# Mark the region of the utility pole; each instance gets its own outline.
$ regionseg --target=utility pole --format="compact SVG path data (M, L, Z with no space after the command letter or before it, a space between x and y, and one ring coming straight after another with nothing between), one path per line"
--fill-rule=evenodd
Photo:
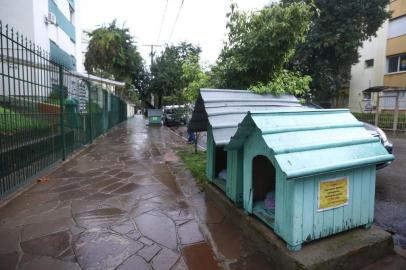
M150 55L150 62L151 60L150 67L150 71L151 73L151 68L153 63L153 59L155 54L154 47L161 47L161 45L155 44L145 44L142 46L147 46L151 48ZM151 92L151 103L154 107L155 105L154 96Z
M161 45L155 44L145 44L142 46L147 46L151 48L150 57L151 64L150 68L152 66L153 62L153 58L155 54L154 47L161 47Z

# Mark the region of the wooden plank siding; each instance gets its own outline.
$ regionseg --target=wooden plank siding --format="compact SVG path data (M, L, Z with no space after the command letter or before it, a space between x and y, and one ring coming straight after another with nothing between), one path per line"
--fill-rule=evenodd
M209 126L207 130L207 148L206 152L207 156L206 173L207 179L211 182L214 180L215 176L215 159L216 159L215 155L216 151L215 150L216 148L214 140L211 126Z
M226 193L227 197L231 199L235 204L237 206L242 206L243 202L243 149L236 149L234 150L227 151L227 172Z
M297 179L286 179L268 148L259 132L255 131L249 137L244 144L243 167L243 204L244 208L248 213L253 214L253 209L252 162L255 156L260 155L268 157L276 169L276 183L275 192L276 202L274 231L290 245L295 246L301 245L302 243L332 235L346 230L373 223L375 188L375 165ZM328 210L318 212L318 190L319 182L325 180L340 178L341 177L348 177L349 193L349 201L348 205ZM229 161L235 162L232 157Z
M310 177L299 180L287 180L286 183L294 183L294 191L292 195L287 197L294 202L292 210L294 219L293 224L294 228L292 237L286 236L292 239L291 245L297 245L307 241L317 239L338 233L343 231L372 223L374 214L375 180L375 166L369 166L356 169ZM332 209L318 212L318 204L318 186L320 181L331 179L340 178L341 177L348 177L349 183L349 203L347 205Z

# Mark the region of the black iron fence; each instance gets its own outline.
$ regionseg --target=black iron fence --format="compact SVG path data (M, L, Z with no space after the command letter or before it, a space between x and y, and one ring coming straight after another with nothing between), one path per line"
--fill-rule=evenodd
M18 188L40 171L59 160L63 160L76 149L88 143L117 124L127 119L127 110L129 105L114 93L115 82L99 83L62 66L55 59L51 59L48 53L31 42L0 21L0 44L1 48L0 79L0 198Z

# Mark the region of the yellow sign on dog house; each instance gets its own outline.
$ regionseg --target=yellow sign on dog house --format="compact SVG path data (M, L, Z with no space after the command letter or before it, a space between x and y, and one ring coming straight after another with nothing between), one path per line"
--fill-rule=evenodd
M322 211L335 208L346 205L348 204L349 192L348 177L343 178L321 181L319 182L318 211Z

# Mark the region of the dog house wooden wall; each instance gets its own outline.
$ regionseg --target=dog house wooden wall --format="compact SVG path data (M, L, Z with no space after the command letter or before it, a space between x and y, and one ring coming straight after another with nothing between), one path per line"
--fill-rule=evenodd
M291 95L282 95L277 97L269 94L264 95L260 95L244 90L201 89L189 125L189 130L198 132L207 131L207 159L206 174L209 181L216 185L225 192L230 199L237 205L242 205L242 159L243 155L242 150L235 150L226 151L225 148L237 129L238 125L249 111L265 111L274 110L282 107L286 109L300 109L303 107L295 97Z
M243 205L245 210L261 219L286 241L289 249L299 251L302 243L320 238L360 226L368 227L372 223L374 210L376 164L394 159L380 143L378 139L371 136L348 110L314 110L316 111L278 112L258 114L248 114L227 146L227 150L243 149ZM275 170L275 178L268 181L275 181L274 210L265 209L258 196L253 181L253 162L259 156L268 158ZM262 194L272 190L265 190Z

